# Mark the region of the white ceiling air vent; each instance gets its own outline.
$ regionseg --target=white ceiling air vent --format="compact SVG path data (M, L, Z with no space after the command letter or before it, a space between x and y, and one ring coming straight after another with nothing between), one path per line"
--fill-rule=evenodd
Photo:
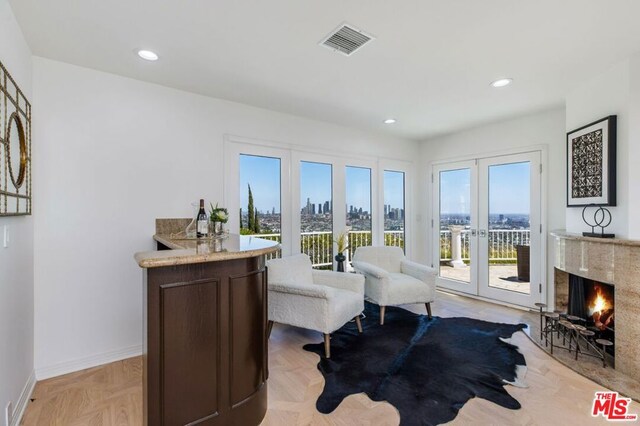
M349 56L368 42L374 39L374 37L361 31L350 25L346 24L342 24L337 29L332 32L324 39L320 43L321 45L340 53Z

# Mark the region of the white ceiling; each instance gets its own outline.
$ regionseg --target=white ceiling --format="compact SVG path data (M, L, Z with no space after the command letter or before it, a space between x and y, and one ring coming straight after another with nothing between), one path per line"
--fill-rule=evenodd
M565 96L576 84L640 50L639 0L436 0L234 0L59 0L53 1L13 0L9 1L35 55L84 66L207 95L317 119L419 139L562 104ZM344 21L377 37L349 58L318 45L318 42ZM137 47L155 50L162 58L154 64L139 60L133 52ZM501 89L490 88L489 82L503 76L514 77L514 85ZM399 121L393 126L381 122L391 116Z

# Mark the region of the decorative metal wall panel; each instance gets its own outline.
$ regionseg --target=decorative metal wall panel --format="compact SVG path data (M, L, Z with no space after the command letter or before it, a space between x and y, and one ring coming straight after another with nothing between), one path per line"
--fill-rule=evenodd
M30 215L32 210L31 155L31 105L23 93L1 62L0 64L0 216Z
M616 206L616 147L617 117L612 115L577 129L567 134L567 207L587 206L591 205L604 206Z

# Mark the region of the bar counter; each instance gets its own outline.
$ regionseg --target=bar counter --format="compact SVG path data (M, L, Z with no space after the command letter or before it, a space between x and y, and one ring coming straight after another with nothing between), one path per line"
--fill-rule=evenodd
M268 369L266 332L267 318L267 272L265 266L265 255L279 250L279 243L248 236L231 235L225 240L198 241L174 239L171 234L158 234L154 236L159 251L136 253L135 259L143 270L144 343L143 347L144 425L258 425L266 414Z

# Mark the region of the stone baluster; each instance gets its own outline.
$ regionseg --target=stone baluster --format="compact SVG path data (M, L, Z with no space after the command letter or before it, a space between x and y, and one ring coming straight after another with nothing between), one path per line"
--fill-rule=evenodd
M450 225L449 228L451 232L451 258L450 265L455 268L463 268L467 266L462 259L462 248L461 233L464 227L459 225Z

